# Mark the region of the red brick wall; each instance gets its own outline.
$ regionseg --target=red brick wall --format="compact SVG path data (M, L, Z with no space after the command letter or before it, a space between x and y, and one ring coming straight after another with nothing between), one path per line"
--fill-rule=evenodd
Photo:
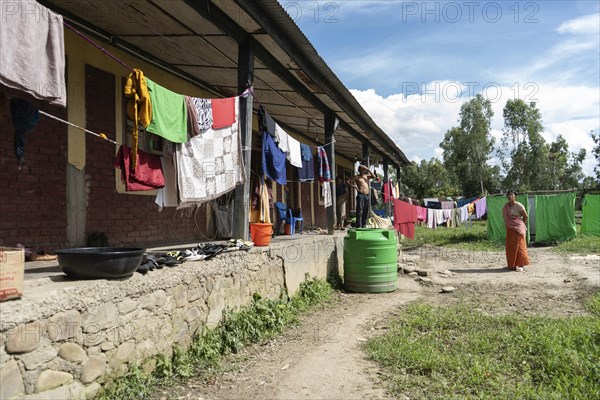
M115 168L113 166L115 155L115 146L89 135L86 141L86 157L87 211L86 231L88 235L94 232L105 232L111 246L139 246L146 247L153 244L195 242L201 239L193 217L202 230L206 226L203 208L194 213L184 210L176 212L174 208L166 208L159 213L154 196L117 193L115 186ZM106 133L109 138L115 139L115 108L114 95L115 76L111 74L90 66L86 66L86 118L88 130ZM116 170L119 175L121 170Z
M13 246L20 243L30 248L52 250L63 246L66 242L66 179L67 129L64 124L42 116L34 130L26 134L25 155L25 163L19 171L14 153L14 130L10 116L10 103L8 99L0 113L0 245ZM61 118L66 119L66 109L40 104L42 110Z

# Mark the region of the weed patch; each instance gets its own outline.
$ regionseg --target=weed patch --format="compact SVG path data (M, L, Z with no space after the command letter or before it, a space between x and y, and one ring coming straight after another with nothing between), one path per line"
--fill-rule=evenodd
M286 327L297 323L299 314L319 304L332 300L333 289L327 282L317 279L312 279L308 277L301 285L295 297L288 299L286 295L279 301L262 298L259 294L255 294L252 303L247 307L237 310L225 310L222 321L216 328L206 328L192 343L189 350L174 349L173 358L161 356L157 358L155 371L147 377L138 366L132 367L125 376L106 386L100 394L99 399L145 398L153 387L170 385L175 381L185 381L194 375L206 376L219 369L219 362L223 356L240 351L246 344L261 342L279 335Z

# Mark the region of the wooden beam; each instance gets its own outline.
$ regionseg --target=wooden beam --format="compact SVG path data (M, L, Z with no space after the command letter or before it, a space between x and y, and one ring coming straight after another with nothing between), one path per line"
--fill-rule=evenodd
M249 240L249 212L250 190L251 159L252 137L253 100L251 95L248 95L239 97L240 121L240 130L243 160L243 166L245 177L242 183L237 185L235 189L235 195L233 215L233 234L234 238L241 238L244 240ZM247 36L246 41L239 45L238 54L238 86L240 93L252 86L253 81L254 67L253 41L251 37Z
M336 126L335 127L337 118L334 113L329 113L324 115L325 135L325 141L327 145L324 147L326 151L329 164L331 177L335 180L336 171L334 134ZM332 205L327 208L327 227L329 235L333 235L335 227L335 219L336 201L335 184L334 187L331 191L332 199ZM331 189L331 182L324 182L323 185L330 185Z

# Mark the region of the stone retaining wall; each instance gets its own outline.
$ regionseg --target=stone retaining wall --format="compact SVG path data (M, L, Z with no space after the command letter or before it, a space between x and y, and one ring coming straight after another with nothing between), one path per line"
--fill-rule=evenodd
M325 279L332 271L339 272L342 238L320 236L272 245L268 248L255 248L248 252L224 253L207 262L189 262L176 267L152 271L145 275L136 274L125 280L68 281L62 276L28 280L22 300L0 303L0 399L89 399L94 397L104 383L125 374L132 364L140 365L148 374L154 369L156 355L172 356L173 347L188 348L194 335L204 328L218 323L225 308L237 308L249 304L256 292L267 298L276 299L287 289L291 295L296 291L305 273Z

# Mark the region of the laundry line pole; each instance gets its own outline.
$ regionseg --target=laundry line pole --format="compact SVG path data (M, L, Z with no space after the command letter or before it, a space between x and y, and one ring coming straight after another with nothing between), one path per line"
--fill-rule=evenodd
M232 228L234 238L240 238L244 240L249 240L249 224L250 190L251 158L252 136L253 99L251 93L245 96L241 96L239 102L240 130L243 160L243 165L245 180L236 186L235 191ZM253 83L254 73L254 53L252 43L252 39L249 34L243 43L238 43L238 87L240 93L251 87Z

